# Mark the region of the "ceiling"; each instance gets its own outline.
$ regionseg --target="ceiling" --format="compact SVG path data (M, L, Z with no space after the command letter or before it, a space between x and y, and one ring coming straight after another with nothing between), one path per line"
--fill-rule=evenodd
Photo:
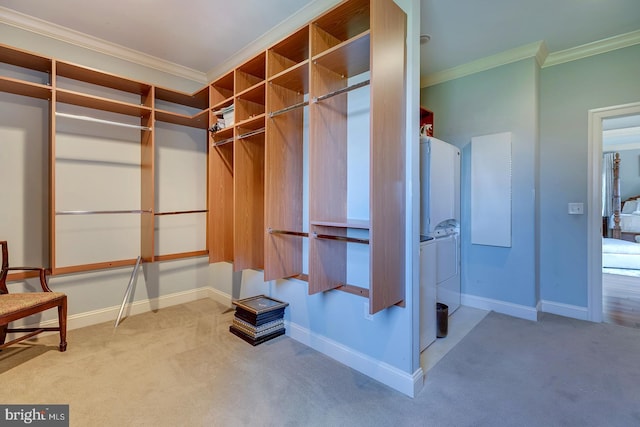
M99 1L79 0L0 0L0 22L15 11L53 24L112 43L206 74L226 63L236 53L296 13L329 4L332 0L120 0ZM544 40L549 52L555 52L640 29L640 0L421 0L421 33L431 35L430 42L421 46L421 76L445 70L517 47Z

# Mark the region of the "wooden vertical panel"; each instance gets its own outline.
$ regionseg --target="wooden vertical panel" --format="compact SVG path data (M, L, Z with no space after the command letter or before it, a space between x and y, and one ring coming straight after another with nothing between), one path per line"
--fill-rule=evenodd
M406 171L405 167L406 85L405 81L406 67L406 14L391 0L371 0L371 169L370 174L371 202L371 226L370 235L371 259L370 312L374 313L403 301L405 297L405 223L406 194L405 189Z
M234 225L233 207L234 203L233 191L234 185L234 143L229 143L217 147L209 145L209 168L208 183L209 237L208 247L209 253L209 259L211 263L224 261L233 263L234 255L233 237Z
M302 272L302 238L280 234L269 234L266 228L302 232L303 188L303 109L299 108L277 116L267 119L266 136L265 165L265 281L297 275ZM268 111L275 111L303 101L305 95L270 83L268 95Z
M347 204L347 96L336 96L317 103L310 102L309 181L309 208L311 225L316 221L325 221L346 222ZM342 242L336 246L335 242L324 241L309 237L309 294L336 288L346 282L346 245ZM310 99L326 94L346 86L347 80L341 76L319 65L313 64L311 68ZM318 227L312 225L310 232L317 231ZM336 235L340 230L331 231Z
M242 139L236 139L234 151L234 270L239 271L245 269L262 269L264 264L264 152L264 134L254 136Z
M145 118L143 116L141 125L151 128L151 130L141 130L141 210L148 211L152 213L141 213L141 237L140 254L144 262L154 262L155 237L154 233L155 223L155 174L154 165L155 161L154 124L154 111L152 110L151 114ZM155 93L155 89L153 86L149 91L148 95L142 97L143 105L148 105L147 99L153 100Z
M56 171L55 169L56 147L56 61L51 61L51 74L50 79L52 90L51 89L49 124L49 250L49 266L54 274L56 269L56 206L55 181Z

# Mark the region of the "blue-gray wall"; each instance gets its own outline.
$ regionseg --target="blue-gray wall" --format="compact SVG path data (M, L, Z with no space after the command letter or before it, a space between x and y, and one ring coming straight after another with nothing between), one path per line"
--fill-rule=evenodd
M588 202L588 110L640 101L640 44L599 55L542 69L541 78L541 104L540 149L541 171L540 177L541 250L540 287L542 300L586 307L588 294L587 283L587 215L567 215L567 202Z
M421 104L434 112L435 121L434 128L436 137L460 147L462 153L461 182L462 290L464 294L533 308L536 303L536 291L535 186L536 178L538 97L537 93L538 67L535 60L531 58L497 68L439 84L423 89ZM471 244L470 233L470 173L471 137L511 131L512 140L512 247L506 248Z
M540 301L564 304L577 307L587 307L587 260L588 162L588 110L640 101L640 44L562 64L540 68L533 58L421 89L421 105L434 111L436 137L454 143L463 150L462 224L463 228L463 293L495 301L533 307ZM513 179L512 184L513 248L494 248L471 245L469 237L469 200L470 140L472 136L505 131L513 131ZM567 215L568 202L585 202L585 215Z

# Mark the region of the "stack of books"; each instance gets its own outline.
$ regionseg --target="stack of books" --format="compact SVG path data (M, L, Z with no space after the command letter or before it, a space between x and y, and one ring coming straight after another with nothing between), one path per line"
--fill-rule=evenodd
M230 327L230 332L255 346L285 333L284 322L284 309L289 304L263 295L257 296L237 301L233 303L236 307L235 314L232 325Z

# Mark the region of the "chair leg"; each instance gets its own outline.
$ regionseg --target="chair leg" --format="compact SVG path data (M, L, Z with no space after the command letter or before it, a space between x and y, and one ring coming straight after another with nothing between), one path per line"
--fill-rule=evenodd
M58 307L58 313L60 332L60 343L59 348L60 352L66 351L67 345L66 339L67 325L67 300L66 296L62 299L62 303Z
M8 324L7 324L0 326L0 345L4 344L5 342L6 337L7 333Z

